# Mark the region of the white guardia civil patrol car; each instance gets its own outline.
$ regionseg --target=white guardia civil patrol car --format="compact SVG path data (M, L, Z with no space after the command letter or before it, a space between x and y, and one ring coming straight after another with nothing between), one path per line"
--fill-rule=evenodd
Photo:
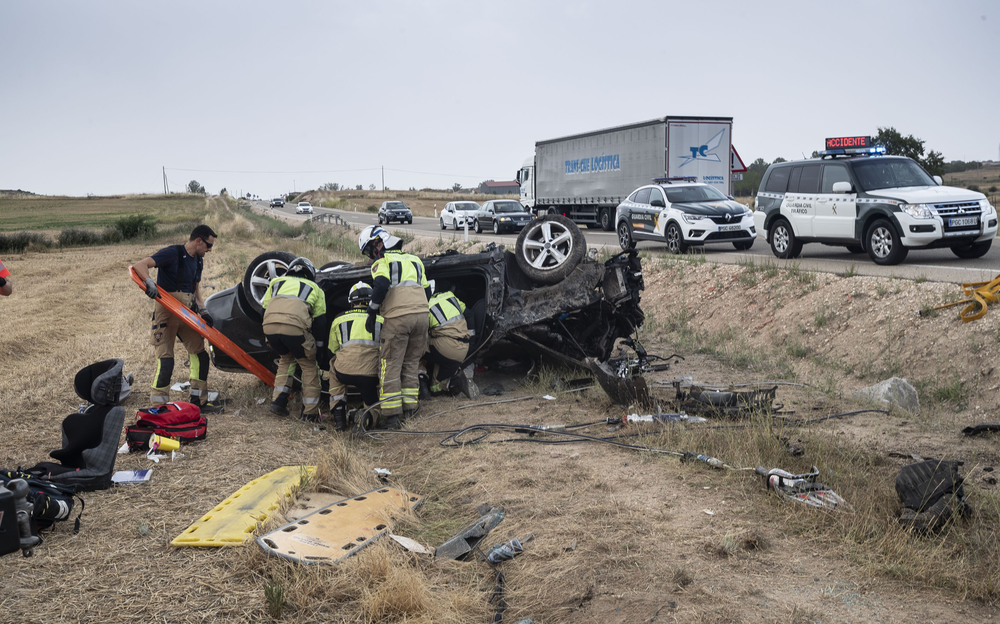
M657 179L657 184L640 187L634 191L617 207L615 221L619 244L624 251L644 240L665 243L670 254L685 253L689 247L711 243L730 243L738 250L750 249L757 235L752 214L746 205L736 202L711 185L680 179Z
M918 163L907 157L884 155L884 147L873 145L869 136L827 138L827 149L816 159L771 164L763 176L755 202L754 220L757 230L770 244L773 254L780 258L795 258L801 254L803 244L813 242L846 247L850 253L867 253L874 263L888 266L902 262L910 249L950 248L959 258L977 258L987 254L997 233L998 217L995 209L983 194L965 189L943 186L940 176L930 176Z

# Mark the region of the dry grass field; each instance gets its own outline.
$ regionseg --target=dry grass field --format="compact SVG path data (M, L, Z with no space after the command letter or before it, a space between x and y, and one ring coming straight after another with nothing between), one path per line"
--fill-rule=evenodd
M559 379L580 377L580 372L545 368L537 378L484 371L480 384L500 383L501 396L429 399L403 432L359 439L267 412L269 389L250 375L210 371L209 384L231 402L225 414L211 416L207 440L183 447L183 458L153 464L141 454L119 455L116 469L153 468L150 482L86 493L80 533L62 522L29 559L14 553L0 559L0 572L12 583L0 599L0 622L490 622L502 604L504 623L530 617L535 624L629 622L984 622L999 617L1000 583L996 439L963 437L963 426L998 420L1000 308L967 325L951 310L920 318L916 311L958 298L958 285L807 273L793 263L733 266L647 255L644 259L646 324L639 336L651 354L684 356L646 378L663 410L670 411L675 377L716 385L777 381L782 413L756 413L741 419L711 418L708 423L609 427L604 422L638 408L614 405L600 389L565 390ZM0 300L0 467L31 466L60 445L59 423L81 403L71 388L74 373L91 362L120 356L139 382L125 406L129 414L144 406L153 364L147 329L151 303L127 276L126 266L181 237L173 235L138 244L28 252L1 256L14 275L15 293ZM435 548L477 517L478 505L503 506L507 518L486 538L485 547L533 534L522 555L497 567L504 577L502 601L489 601L497 586L497 572L485 563L436 560L383 540L340 565L301 566L265 554L255 543L220 549L171 547L170 541L211 508L251 480L283 465L318 465L319 469L296 498L355 495L378 486L373 468L391 469L390 484L425 497L418 511L397 517L394 532ZM307 230L294 237L280 237L232 205L209 197L195 214L221 234L207 260L204 287L229 288L256 254L277 247L320 261L354 260L351 231ZM893 479L911 456L960 459L974 516L923 538L899 527ZM853 509L839 512L814 510L770 495L751 468L759 465L803 472L813 465ZM920 411L869 411L801 426L795 422L872 407L852 397L855 390L895 375L907 378L920 391ZM647 447L641 450L554 434L525 436L500 425L577 425L576 434ZM717 470L663 451L705 453L738 469ZM435 236L412 245L426 252L449 242ZM449 436L474 424L484 429L459 436L464 445L448 445ZM175 380L185 375L183 348L179 347ZM261 528L278 527L287 508Z

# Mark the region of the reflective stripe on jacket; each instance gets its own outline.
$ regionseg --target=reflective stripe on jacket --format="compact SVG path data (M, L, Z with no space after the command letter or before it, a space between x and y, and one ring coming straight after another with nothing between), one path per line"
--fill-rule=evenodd
M325 294L315 282L302 278L287 276L281 276L271 281L265 293L262 305L265 310L263 323L278 323L297 327L308 332L312 325L312 320L326 313Z

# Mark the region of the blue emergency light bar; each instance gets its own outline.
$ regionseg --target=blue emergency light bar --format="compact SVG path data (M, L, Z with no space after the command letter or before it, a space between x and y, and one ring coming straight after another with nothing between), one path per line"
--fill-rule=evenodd
M849 148L829 149L818 152L820 158L843 156L872 155L881 155L886 153L885 147L881 145L876 145L871 147Z

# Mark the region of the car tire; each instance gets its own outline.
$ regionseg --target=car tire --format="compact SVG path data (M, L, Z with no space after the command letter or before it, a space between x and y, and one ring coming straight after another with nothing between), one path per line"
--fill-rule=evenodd
M802 244L796 237L788 221L782 218L775 221L772 225L769 231L770 245L773 253L776 257L784 259L796 258L801 254Z
M601 227L604 231L611 231L613 228L613 224L614 216L611 211L607 208L602 208L599 213L599 219Z
M951 247L951 251L958 257L964 259L972 259L979 258L985 255L991 248L992 240L976 243L969 245Z
M382 225L383 223L383 219L381 215L380 214L377 218L377 221L379 225Z
M903 246L900 238L888 220L884 219L877 219L867 230L865 239L868 253L873 262L880 265L895 265L901 263L908 253L908 249Z
M457 218L453 220L453 229L457 232L459 229L459 225L457 219Z
M267 288L271 280L283 274L291 262L297 257L293 254L281 251L270 251L259 255L249 264L245 272L242 285L246 301L256 313L263 314L263 307L261 303Z
M582 231L569 219L560 215L550 215L531 222L519 233L515 246L515 257L519 268L533 281L539 284L554 284L564 279L573 271L583 258L586 252L586 242Z
M440 220L440 229L442 230L446 230L447 228L446 224L444 222L442 217Z
M864 248L859 245L847 245L846 248L849 253L854 254L861 254L865 252Z
M741 251L745 251L751 249L754 243L754 239L751 238L750 240L733 242L734 249Z
M493 233L498 236L501 232L498 220L494 220L493 225Z
M413 222L413 221L412 217L407 220L407 224L412 224Z
M620 247L624 252L635 248L636 242L632 237L630 225L627 222L623 221L619 223L617 230L617 236Z
M664 240L667 246L668 252L672 254L681 254L686 253L688 246L684 241L683 234L679 225L675 221L668 224L664 233Z
M482 233L482 229L480 223L478 219L477 218L474 222L474 229L477 234L481 234Z

